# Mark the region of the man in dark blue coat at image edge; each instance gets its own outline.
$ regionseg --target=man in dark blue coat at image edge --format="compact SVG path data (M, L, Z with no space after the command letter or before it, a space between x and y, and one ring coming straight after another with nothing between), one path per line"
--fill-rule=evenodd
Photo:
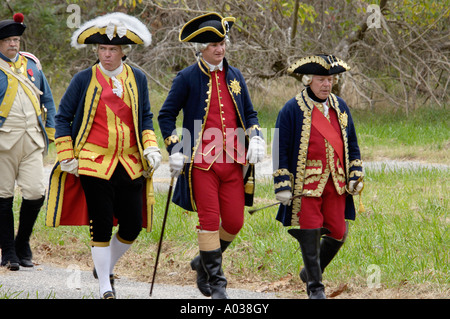
M343 100L331 92L335 75L346 71L350 68L345 62L331 55L313 55L301 59L288 68L288 72L302 75L302 82L306 87L295 97L288 101L278 114L273 143L274 186L277 200L282 201L276 218L286 226L300 226L300 229L292 228L287 231L299 241L305 268L300 273L301 280L306 282L308 296L312 299L321 299L326 298L322 281L322 273L344 243L348 230L346 219L355 220L355 212L353 197L362 191L363 168L354 125L349 108Z

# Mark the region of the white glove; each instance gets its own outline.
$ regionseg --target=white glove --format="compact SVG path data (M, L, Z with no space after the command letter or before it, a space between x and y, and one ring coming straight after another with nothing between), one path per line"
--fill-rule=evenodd
M65 160L61 162L60 163L61 170L68 173L73 174L78 177L79 176L78 171L78 160L74 158L70 160Z
M181 172L183 168L184 164L184 157L182 153L178 152L169 156L169 165L171 176L172 177L177 177Z
M266 145L265 140L258 136L255 136L250 139L247 155L247 159L251 164L255 164L261 162L264 158L266 149Z
M355 190L355 185L357 181L353 180L352 179L349 183L348 191L351 195L355 196L359 194L363 188L363 183L361 180L358 184Z
M291 196L292 198L291 191L289 190L284 190L277 193L276 194L276 200L280 202L284 205L290 205L291 203Z
M154 146L150 146L145 149L143 153L144 158L148 161L149 165L155 170L158 168L161 162L162 158L162 156L158 147Z

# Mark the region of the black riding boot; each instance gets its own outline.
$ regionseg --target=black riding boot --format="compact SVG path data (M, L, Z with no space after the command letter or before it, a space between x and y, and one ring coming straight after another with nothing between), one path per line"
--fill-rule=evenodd
M208 276L208 282L210 287L211 295L212 299L228 299L228 296L226 292L227 281L224 275L222 268L222 252L221 248L209 251L200 251L200 255L201 261L206 272Z
M17 258L14 243L14 227L13 202L13 197L8 198L0 198L0 245L2 252L1 266L5 266L9 269L13 271L19 270L19 259Z
M325 299L324 286L322 282L322 272L320 266L320 240L322 233L322 229L291 229L287 231L299 241L305 268L308 280L307 281L307 291L310 299Z
M321 239L320 250L320 267L323 274L325 269L331 261L336 255L344 243L344 241L339 241L334 239L330 237L325 236ZM307 279L306 270L303 268L300 273L300 277L302 281L306 283Z
M197 278L196 280L197 286L200 291L204 296L209 297L211 296L211 290L208 281L208 275L202 265L200 255L198 255L190 262L191 268L191 269L196 271L197 273Z
M20 265L24 267L33 267L32 258L32 253L29 241L34 225L44 201L45 197L44 196L39 199L33 200L22 199L22 202L20 211L19 224L17 235L15 241L15 246L16 254L19 260Z
M200 255L198 255L191 261L190 266L191 264L191 269L196 271L197 273L197 280L196 280L198 288L203 295L209 297L211 296L211 291L210 286L208 282L208 275L202 265ZM220 240L221 249L222 253L223 253L230 244L231 242Z

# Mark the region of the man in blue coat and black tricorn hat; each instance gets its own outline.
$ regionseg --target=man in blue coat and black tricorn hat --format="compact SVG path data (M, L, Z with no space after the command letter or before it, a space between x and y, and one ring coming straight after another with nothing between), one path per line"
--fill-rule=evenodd
M29 241L34 225L45 199L45 192L43 158L47 151L48 145L54 138L54 116L56 111L51 90L38 59L31 53L20 51L21 37L26 28L23 13L15 13L12 19L0 21L0 181L0 245L2 252L2 258L1 265L13 270L17 270L21 267L33 267L31 247ZM21 189L22 198L17 235L14 235L13 203L16 185Z
M226 289L227 281L222 270L222 254L239 232L244 222L244 205L252 205L254 164L262 160L265 153L265 145L258 122L257 113L254 109L243 76L239 70L229 65L224 57L228 39L228 33L236 18L231 17L222 17L216 13L209 13L193 19L184 25L180 33L180 42L192 42L196 45L198 61L177 74L167 97L158 116L160 127L169 155L169 162L172 176L178 176L173 201L184 209L197 212L199 217L198 240L200 254L191 263L192 269L197 271L197 285L202 293L213 298L227 298ZM183 138L180 142L176 128L176 117L183 110Z
M295 97L288 101L280 111L277 118L273 149L274 180L276 197L281 203L277 218L285 226L300 226L300 230L293 228L287 231L299 241L303 257L304 267L300 274L301 279L307 283L307 292L311 299L325 298L324 287L322 283L322 274L325 268L337 253L345 240L348 226L345 219L355 219L355 211L353 197L362 190L363 168L354 125L348 106L341 98L331 93L334 76L350 69L345 62L331 55L315 55L300 59L287 70L291 73L302 75L302 82L306 87Z

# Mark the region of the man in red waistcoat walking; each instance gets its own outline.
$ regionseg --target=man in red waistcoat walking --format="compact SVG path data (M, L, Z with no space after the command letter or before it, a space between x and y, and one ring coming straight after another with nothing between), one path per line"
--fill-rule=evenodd
M289 233L299 241L305 267L300 274L301 279L307 283L307 293L312 300L325 298L324 287L322 283L322 273L344 243L347 232L346 219L353 220L355 216L353 197L362 190L363 168L354 125L348 106L341 98L331 93L334 75L350 69L345 62L331 55L316 55L300 59L289 68L288 72L303 75L302 80L306 87L298 95L287 102L278 115L274 137L273 153L274 177L276 198L282 202L276 218L286 226L300 226L300 229L289 229Z
M152 188L152 173L159 165L161 157L154 132L148 92L147 79L142 71L123 62L132 45L143 44L147 47L151 42L151 35L146 26L136 18L117 12L98 17L83 24L72 36L72 46L78 48L93 44L98 56L98 62L75 75L61 100L56 118L56 147L58 160L50 176L49 195L46 221L48 226L71 225L89 225L91 251L95 269L94 274L99 279L99 291L102 299L115 299L113 270L116 263L132 245L145 225L151 225L154 200ZM118 231L112 237L113 225L118 225Z
M265 154L265 143L262 137L257 117L257 113L254 109L243 77L239 70L229 65L224 57L228 40L227 34L236 19L231 17L223 18L216 13L209 13L193 19L184 25L180 33L180 42L194 42L198 52L198 61L177 74L167 98L159 113L158 119L163 137L170 155L169 160L172 176L178 176L173 201L178 205L190 211L197 211L199 219L198 232L198 239L200 254L191 263L192 269L197 271L197 285L202 293L213 298L227 298L226 289L227 281L222 270L222 254L239 232L244 222L244 205L251 205L252 200L246 201L246 195L252 198L253 188L247 195L244 183L243 170L253 175L254 164L262 160ZM183 109L183 141L179 140L175 126L177 114Z

